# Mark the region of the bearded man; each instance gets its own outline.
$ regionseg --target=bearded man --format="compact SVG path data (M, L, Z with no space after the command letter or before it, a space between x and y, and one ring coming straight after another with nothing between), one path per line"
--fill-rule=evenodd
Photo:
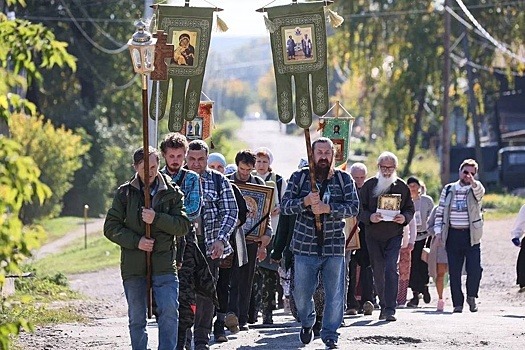
M336 348L339 335L337 331L343 320L345 270L344 266L345 240L344 232L345 218L358 215L359 201L354 181L348 173L334 169L334 145L330 139L322 137L313 142L312 146L315 169L316 184L311 185L307 167L294 172L289 181L282 200L281 210L284 215L297 215L290 247L294 257L294 278L295 288L293 293L299 318L302 325L299 337L303 344L309 344L314 336L312 328L316 319L313 296L321 277L325 291L325 304L321 337L326 346L331 349ZM315 215L319 215L322 223L321 231L316 229ZM312 191L313 186L317 187L319 191Z
M379 297L381 310L379 320L396 321L395 313L396 309L396 299L398 292L398 284L399 276L397 266L403 233L403 229L412 219L415 211L409 188L403 180L397 177L396 171L398 164L398 158L391 152L383 152L378 158L378 172L376 176L367 180L360 190L361 209L358 219L365 224L365 238L371 262L376 290ZM379 196L390 194L400 195L399 212L393 218L389 218L377 212Z

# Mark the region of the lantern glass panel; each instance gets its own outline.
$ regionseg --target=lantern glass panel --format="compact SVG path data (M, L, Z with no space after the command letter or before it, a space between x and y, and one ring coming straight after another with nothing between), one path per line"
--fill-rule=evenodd
M142 64L141 55L138 49L134 48L133 47L132 54L132 59L134 66L135 71L138 72L142 69Z

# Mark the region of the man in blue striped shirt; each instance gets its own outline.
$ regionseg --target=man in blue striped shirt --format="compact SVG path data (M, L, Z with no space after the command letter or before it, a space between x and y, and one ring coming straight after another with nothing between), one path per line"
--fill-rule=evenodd
M326 296L321 337L328 348L336 348L339 334L337 330L342 323L343 317L344 282L345 278L344 259L345 249L344 218L358 215L359 201L354 182L348 173L333 168L335 152L333 143L330 139L322 137L313 142L312 146L315 169L317 193L312 191L308 169L304 168L293 173L282 200L282 211L284 215L297 215L293 236L290 247L294 255L295 272L294 277L295 282L294 296L302 328L300 332L300 341L305 344L310 343L314 336L312 330L316 317L314 306L313 295L320 278L322 278ZM314 215L319 215L322 223L322 229L317 232Z

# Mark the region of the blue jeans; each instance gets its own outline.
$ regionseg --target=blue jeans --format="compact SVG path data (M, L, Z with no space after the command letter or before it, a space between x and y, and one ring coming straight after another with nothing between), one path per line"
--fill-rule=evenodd
M321 337L324 342L330 339L337 341L339 334L337 331L341 324L343 319L343 307L345 271L344 266L344 256L322 257L316 256L294 255L294 289L293 293L299 318L303 327L311 328L314 325L316 316L314 306L313 295L321 277L325 291L325 306L323 316L323 324L321 332Z
M177 344L178 316L178 290L179 282L176 274L166 274L164 275L152 276L152 289L157 306L158 336L158 350L174 350ZM147 346L148 338L146 330L147 320L147 286L145 277L132 277L123 281L124 289L128 306L129 332L130 330L131 345L133 350L146 350Z
M391 238L385 242L376 240L366 234L366 240L372 268L376 290L380 302L381 310L386 315L394 315L396 311L396 302L398 291L399 274L398 271L398 262L402 238L402 236L398 236Z
M480 243L471 246L470 239L470 229L465 229L461 230L449 228L446 244L450 282L450 286L453 306L463 306L464 302L464 296L461 285L461 279L463 266L464 262L467 274L466 285L467 296L472 297L477 297L482 273L480 258Z

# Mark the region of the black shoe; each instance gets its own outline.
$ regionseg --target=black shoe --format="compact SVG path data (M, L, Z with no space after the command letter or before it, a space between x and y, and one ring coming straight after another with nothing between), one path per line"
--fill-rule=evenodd
M429 304L431 301L431 297L429 293L428 287L425 287L424 291L422 292L423 296L423 301L427 304Z
M475 297L467 297L466 301L469 306L469 310L472 312L477 312L478 310L478 306L477 308Z
M268 312L263 315L263 321L262 323L266 325L270 325L273 324L273 319L272 312Z
M315 337L319 337L321 332L322 326L322 317L316 317L316 321L312 328L313 333Z
M386 317L386 312L383 310L380 311L379 320L385 320L387 316Z
M392 322L397 320L395 316L393 315L387 315L385 319L388 322Z
M417 308L418 306L419 301L419 297L418 296L414 296L407 304L406 307L409 308Z
M213 327L213 331L215 342L220 343L226 342L229 340L228 339L225 333L225 327L224 322L215 321Z
M312 329L313 328L303 327L302 327L299 335L300 341L304 344L308 344L313 340L314 336Z
M455 306L453 309L453 313L462 313L463 309L463 306Z
M337 342L335 340L329 339L325 342L326 347L329 349L337 349L338 347Z
M248 331L249 329L249 328L248 324L240 324L239 326L239 330L242 331Z

